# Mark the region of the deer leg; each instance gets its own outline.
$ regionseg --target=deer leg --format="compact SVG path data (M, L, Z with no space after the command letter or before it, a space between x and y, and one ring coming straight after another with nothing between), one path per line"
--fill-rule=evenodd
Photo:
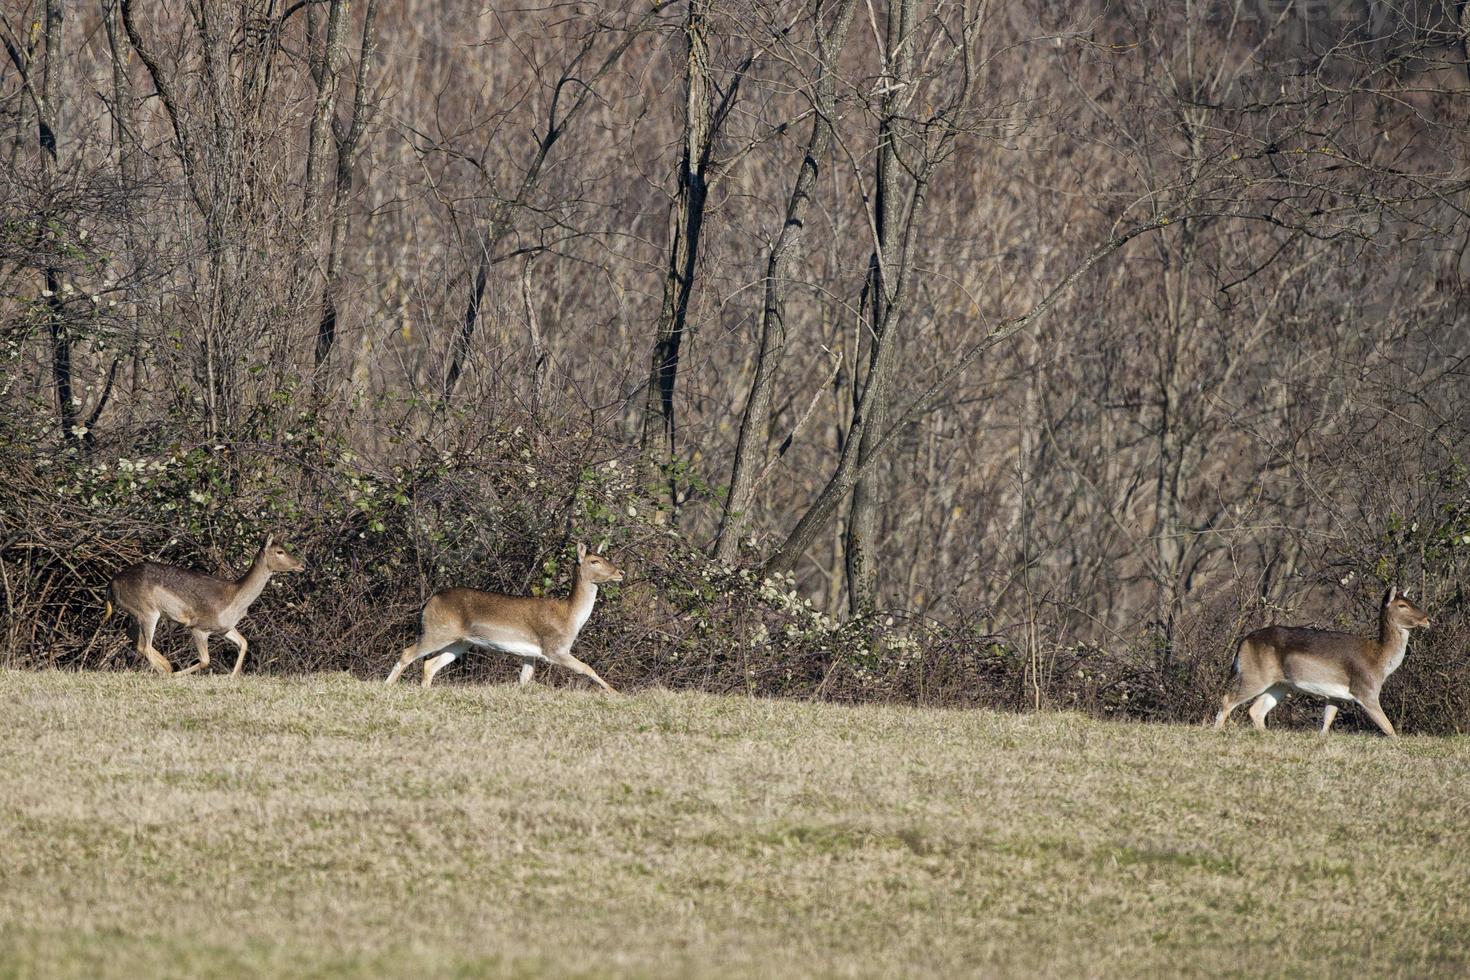
M1234 697L1233 693L1228 693L1223 696L1221 706L1214 719L1213 726L1214 730L1221 730L1225 725L1230 714L1233 710L1240 702Z
M430 687L434 678L440 670L446 667L463 654L468 649L468 644L461 642L451 645L438 655L426 661L423 670L422 687L426 689Z
M443 650L454 642L453 637L431 637L424 635L415 643L404 649L401 654L398 662L392 669L386 679L385 684L395 684L405 669L417 660Z
M1236 707L1260 696L1270 689L1270 684L1260 684L1253 690L1247 687L1243 679L1237 675L1231 690L1223 696L1221 709L1216 715L1213 727L1218 730L1224 727L1230 714ZM1264 711L1269 711L1271 707L1267 707Z
M196 629L192 631L199 657L199 662L179 672L177 676L183 676L207 669L210 661L208 649L209 632Z
M137 617L137 651L145 657L157 672L168 675L174 671L172 665L153 645L154 632L160 615L157 611Z
M248 648L248 641L235 629L231 629L224 636L238 648L238 655L231 673L232 678L241 675Z
M1280 700L1281 688L1273 686L1260 694L1252 704L1249 710L1249 714L1254 725L1257 729L1262 731L1266 730L1266 717Z
M604 681L592 668L568 652L564 651L557 653L548 653L548 659L552 662L587 677L599 685L606 691L614 694L619 693Z
M1339 709L1338 705L1334 702L1329 701L1324 708L1322 725L1319 734L1323 736L1327 735L1334 721Z
M1385 735L1389 737L1397 737L1393 726L1379 704L1377 695L1359 698L1358 702L1369 716Z
M141 636L141 630L139 620L128 613L129 617L126 625L127 647L136 651L143 650L140 644Z
M414 644L404 650L401 655L399 660L391 670L384 683L390 685L396 683L405 668L417 658L414 655L418 644Z
M526 687L531 681L535 672L535 666L534 661L528 659L523 661L520 671L518 683L520 687Z

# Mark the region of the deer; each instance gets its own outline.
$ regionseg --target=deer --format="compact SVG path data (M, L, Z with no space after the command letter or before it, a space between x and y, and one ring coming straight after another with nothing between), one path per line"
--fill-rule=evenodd
M1233 663L1233 681L1214 720L1214 729L1221 730L1234 707L1253 701L1248 713L1256 729L1264 731L1267 715L1285 694L1293 690L1328 699L1319 735L1327 735L1338 713L1338 701L1356 702L1387 737L1397 737L1393 726L1379 704L1379 693L1387 678L1401 665L1406 655L1410 630L1431 625L1428 614L1408 598L1408 591L1390 587L1381 604L1377 638L1320 629L1274 625L1250 633L1240 641Z
M220 632L237 647L238 653L231 676L241 675L249 644L236 627L273 575L280 572L301 572L306 566L268 535L245 575L234 581L178 566L150 561L133 564L116 575L109 583L109 596L102 621L106 622L116 606L134 619L129 632L138 652L161 674L175 674L172 663L152 645L158 621L162 616L188 627L194 636L199 662L177 673L181 677L207 668L210 662L208 643L211 634Z
M424 665L421 686L429 689L436 674L473 647L486 648L514 655L522 661L519 686L529 685L539 660L582 674L609 693L617 693L594 669L571 654L572 645L593 611L599 584L621 582L624 573L603 556L590 553L584 544L579 543L571 593L567 598L515 596L466 588L448 588L432 594L422 609L418 641L405 649L384 682L393 685L407 667L421 658L432 657Z

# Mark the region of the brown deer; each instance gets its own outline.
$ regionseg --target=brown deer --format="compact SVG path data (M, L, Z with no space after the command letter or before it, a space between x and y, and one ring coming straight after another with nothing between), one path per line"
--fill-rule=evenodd
M586 676L610 693L617 693L592 668L571 654L571 646L592 612L599 583L622 581L623 573L604 557L589 553L584 544L577 545L578 562L569 598L513 596L464 588L445 589L432 595L422 610L418 642L406 648L384 682L393 685L407 667L420 658L436 655L424 665L422 686L428 688L436 674L472 647L482 647L511 654L523 660L519 683L526 686L534 676L536 660L544 660Z
M1311 628L1271 626L1249 633L1240 643L1233 664L1234 680L1213 723L1220 730L1235 706L1254 700L1248 712L1256 728L1264 731L1266 716L1285 694L1294 690L1330 699L1325 708L1320 733L1326 736L1339 710L1335 700L1356 701L1386 736L1395 737L1395 730L1379 704L1379 693L1385 681L1401 664L1406 653L1410 630L1430 625L1428 614L1392 586L1382 602L1377 638Z
M208 641L211 633L222 632L239 650L231 676L238 676L242 671L249 643L235 628L275 572L299 572L306 566L268 536L245 575L236 582L169 564L148 561L129 566L111 580L104 621L111 615L114 605L134 618L129 631L138 651L159 673L173 673L173 665L153 645L154 631L161 616L181 624L192 630L200 661L179 673L180 677L207 668L209 662Z

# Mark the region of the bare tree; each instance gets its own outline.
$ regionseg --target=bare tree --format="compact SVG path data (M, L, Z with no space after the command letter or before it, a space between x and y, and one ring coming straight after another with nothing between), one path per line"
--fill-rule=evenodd
M270 198L258 191L266 175L262 164L271 127L265 116L271 94L270 81L279 46L277 30L255 31L253 24L275 22L270 10L199 4L190 9L189 28L174 47L183 61L169 65L142 33L132 0L121 0L121 18L132 48L144 66L170 124L173 146L190 200L201 219L204 251L203 281L197 284L200 303L196 369L204 404L206 427L211 437L231 427L241 408L242 350L254 347L250 334L266 336L264 324L244 310L264 298L254 292L261 280L255 269L276 245L252 248L245 243L249 234L269 234L274 217L264 215ZM290 373L294 367L284 363L279 368Z
M475 232L476 266L471 278L468 302L452 343L442 389L442 400L448 403L463 373L477 325L480 321L491 265L510 257L496 251L514 228L514 220L520 211L531 206L540 188L543 173L558 142L596 100L596 85L616 67L624 55L663 10L656 4L639 17L616 29L599 22L588 27L574 54L547 85L550 95L531 157L521 168L512 192L505 194L498 189L507 181L482 170L494 200L489 215ZM607 33L618 38L600 60L594 59L594 52Z
M60 85L63 66L61 58L63 17L62 0L46 0L44 14L44 57L36 108L39 154L43 192L49 196L54 192L59 164L58 133L61 105ZM59 417L63 434L76 439L84 434L78 424L77 400L74 391L72 360L72 339L68 334L63 303L60 270L49 261L43 270L52 348L52 370ZM49 252L54 248L43 225L38 227L38 234L42 236L41 250Z
M341 284L351 216L350 205L353 192L353 172L360 154L363 137L373 112L369 82L369 70L376 53L376 24L378 0L367 0L364 9L356 72L349 111L344 120L338 113L332 116L332 130L336 153L335 175L331 208L331 224L326 263L321 312L316 331L315 366L319 372L329 359L337 335Z
M683 34L686 52L684 122L676 192L670 215L668 260L654 340L641 433L640 447L648 465L676 459L675 397L681 346L689 325L690 302L694 291L708 198L713 186L751 146L741 147L722 160L715 153L739 100L742 83L758 56L762 39L751 37L747 51L730 71L723 87L714 76L707 35L712 7L707 0L689 0ZM680 499L677 474L668 474L669 504L676 520Z
M683 33L686 51L685 70L684 132L675 199L671 212L668 269L664 283L662 304L656 327L640 445L646 458L652 458L655 440L661 429L662 443L658 454L672 459L675 445L674 397L680 346L684 335L699 254L699 242L708 192L708 170L714 134L714 95L710 73L708 44L705 36L710 4L705 0L689 0ZM677 505L677 489L671 491L671 505Z
M838 62L846 46L856 4L855 0L838 0L824 25L820 5L812 17L816 80L812 96L812 126L784 212L784 218L768 253L763 288L763 298L754 373L742 416L731 468L730 482L712 554L721 561L732 562L738 552L739 542L750 519L750 510L768 450L771 408L776 376L787 344L786 295L801 248L819 176L831 152L837 107Z
M865 298L870 320L864 339L868 347L867 364L841 454L829 480L782 546L766 562L767 571L788 570L835 515L839 506L876 459L889 409L890 388L902 345L901 323L908 314L931 184L937 171L953 155L959 137L973 131L980 69L976 46L982 22L979 9L967 4L939 4L923 11L914 0L901 0L891 6L870 110L875 120L876 182L870 186L858 175L872 247ZM866 488L848 538L850 599L855 610L870 608L872 580L867 550L872 527L872 488ZM855 162L860 154L845 146L847 158ZM942 37L952 40L946 47L937 41ZM919 51L931 52L920 60Z
M34 118L41 199L51 202L57 197L60 160L58 133L61 111L63 4L58 0L45 0L40 26L41 56L37 59L35 38L26 46L6 27L4 42L11 61L21 79L20 111L11 154L12 169L19 163L24 142L23 129L29 119ZM50 351L51 379L58 419L65 438L81 441L85 431L79 424L78 402L74 389L73 364L73 344L66 318L60 269L55 258L59 245L51 228L53 218L43 215L34 220L34 252L40 258Z
M315 259L323 223L320 212L324 198L326 159L337 116L336 107L340 75L345 45L345 0L328 0L324 32L318 5L309 3L306 8L306 52L308 65L316 90L309 126L303 186L302 220L303 240L307 246L303 251L303 260L309 263Z
M708 541L713 558L785 573L826 612L861 617L889 605L1018 639L1032 652L1060 642L1146 649L1162 673L1183 669L1212 609L1239 619L1319 599L1380 540L1385 570L1419 561L1385 514L1418 521L1455 471L1470 331L1464 234L1470 135L1460 11L1327 3L1310 24L1274 5L829 0L808 4L539 3L466 12L424 0L82 5L33 0L0 13L0 168L0 392L33 416L39 405L60 448L149 455L163 442L329 459L339 450L388 472L435 473L460 451L495 453L496 477L553 485L536 451L567 445L552 527L584 515L615 534ZM612 460L678 477L649 494L646 480L606 476ZM132 383L109 395L114 359L131 360ZM587 488L607 485L621 496L590 508ZM680 531L642 526L666 521L672 496Z

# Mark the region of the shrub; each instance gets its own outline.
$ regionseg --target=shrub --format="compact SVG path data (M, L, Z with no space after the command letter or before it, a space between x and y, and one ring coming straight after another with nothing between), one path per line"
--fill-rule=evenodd
M1199 723L1214 713L1238 636L1273 617L1259 602L1223 594L1184 610L1166 658L1147 636L1116 650L1046 640L1055 630L1037 623L1029 646L985 629L977 610L941 622L890 612L839 623L796 594L793 579L762 579L751 569L719 566L668 522L654 489L639 486L637 460L619 443L514 417L460 424L460 439L431 447L396 438L370 460L302 413L275 442L203 442L159 427L89 451L37 421L42 414L8 408L0 456L8 478L0 489L0 575L5 597L1 660L7 666L140 669L118 623L101 623L107 580L128 564L150 558L221 572L242 573L265 532L272 531L307 562L305 574L277 577L251 612L249 670L286 673L338 669L376 680L415 637L419 606L438 587L461 585L526 594L560 594L567 589L578 539L607 550L629 574L622 584L607 586L579 643L581 652L617 687L662 686L765 696L1027 710L1042 707L1120 718ZM1461 590L1431 597L1437 628L1415 640L1412 654L1386 690L1385 705L1405 732L1470 731L1470 663L1461 653L1470 637ZM1431 532L1438 551L1403 527L1339 564L1364 580L1412 552L1436 556L1443 582L1466 550L1452 543L1470 509L1461 505ZM517 667L512 657L469 657L450 677L509 681ZM1284 703L1272 721L1314 725L1321 706L1310 698ZM178 627L163 627L157 643L180 666L193 656ZM574 683L565 672L543 671L546 683ZM1372 621L1366 600L1357 623ZM1349 710L1339 724L1363 723Z

